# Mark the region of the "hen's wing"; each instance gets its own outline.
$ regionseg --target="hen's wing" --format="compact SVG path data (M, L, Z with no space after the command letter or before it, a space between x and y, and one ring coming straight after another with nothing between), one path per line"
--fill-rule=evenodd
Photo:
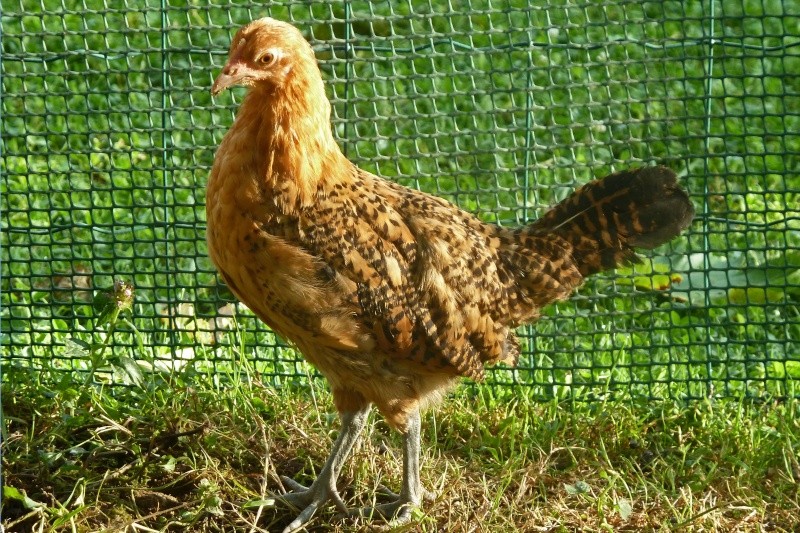
M329 190L325 203L314 207L314 221L302 229L302 246L326 265L338 278L362 325L373 334L379 347L384 353L437 368L450 367L460 374L476 378L483 377L483 363L501 360L514 361L519 351L508 326L509 287L513 281L502 261L498 228L486 225L444 200L398 186L354 169L353 183L344 186L338 185Z

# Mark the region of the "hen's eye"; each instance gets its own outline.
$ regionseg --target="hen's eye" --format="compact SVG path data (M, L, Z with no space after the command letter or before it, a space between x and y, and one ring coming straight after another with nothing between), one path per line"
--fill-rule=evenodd
M260 57L259 62L265 65L271 64L274 60L275 58L274 54L270 53L266 53Z

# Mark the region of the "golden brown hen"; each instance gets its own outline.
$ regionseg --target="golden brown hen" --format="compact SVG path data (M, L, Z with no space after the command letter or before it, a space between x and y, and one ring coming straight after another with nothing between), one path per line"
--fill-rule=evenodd
M207 191L208 241L210 256L233 293L278 334L292 342L329 381L343 425L327 462L309 489L287 479L292 492L281 497L302 511L285 531L301 528L320 506L332 500L341 511L347 510L336 490L337 475L364 424L372 403L404 437L403 487L394 501L375 510L400 522L410 520L411 508L420 504L424 494L419 477L420 408L438 398L461 376L482 379L486 363L516 363L519 347L513 329L536 319L542 306L568 297L586 276L636 259L632 247L652 248L679 234L693 219L693 207L671 171L660 167L621 172L587 184L530 226L512 230L487 224L442 199L386 181L357 168L342 155L330 128L330 107L312 49L295 27L266 17L242 27L232 40L229 59L212 86L212 95L238 84L251 87L216 155Z

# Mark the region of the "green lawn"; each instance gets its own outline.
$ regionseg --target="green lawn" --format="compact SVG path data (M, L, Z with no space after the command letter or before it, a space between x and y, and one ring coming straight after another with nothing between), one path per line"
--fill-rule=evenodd
M525 387L462 389L423 417L422 481L438 498L415 515L415 524L396 531L555 531L760 531L791 532L800 524L800 404L707 399L686 405L671 401L648 402L538 403ZM7 428L2 460L7 488L3 523L9 531L89 532L146 531L250 532L279 531L294 517L293 511L275 504L274 495L281 492L279 474L309 482L324 461L337 427L328 390L320 385L278 388L260 383L251 364L242 361L237 374L226 374L224 387L190 374L176 373L146 381L142 387L105 388L82 387L63 374L13 372L2 389ZM399 488L402 456L398 435L374 415L340 478L340 493L351 508L372 505L378 484ZM313 519L309 531L372 531L364 520L341 519L330 509Z
M0 343L7 430L3 458L8 483L42 504L25 523L86 532L136 522L161 530L170 520L195 521L209 531L231 530L255 519L257 509L242 504L263 497L264 470L310 474L329 446L329 400L314 381L321 408L309 410L308 367L220 286L206 254L204 188L216 145L231 123L242 91L211 99L209 89L237 26L266 13L296 23L314 43L334 107L334 131L350 158L381 176L443 196L489 221L515 226L533 219L583 181L631 166L664 163L678 172L699 213L687 235L659 249L639 267L597 277L568 302L547 309L540 323L520 331L524 352L518 369L491 370L487 385L470 386L428 417L427 481L443 494L420 518L429 529L470 530L469 523L447 524L461 513L486 529L577 530L606 528L771 529L797 514L797 403L770 403L798 395L800 363L800 1L788 0L584 3L474 0L470 2L349 3L281 2L268 7L235 0L224 7L177 0L162 2L0 0L2 35L0 114ZM355 483L347 496L365 504L379 475L397 481L398 469L391 453L374 458L373 448L393 439L377 419L347 478ZM116 316L102 306L117 280L134 284L133 305ZM259 527L286 520L286 513L262 509ZM25 473L43 469L52 480L44 487ZM246 355L248 384L237 384ZM293 425L280 425L283 403ZM506 430L516 437L492 441Z

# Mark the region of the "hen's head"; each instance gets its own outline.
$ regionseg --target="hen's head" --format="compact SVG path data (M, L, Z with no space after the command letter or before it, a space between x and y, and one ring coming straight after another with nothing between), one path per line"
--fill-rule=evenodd
M311 68L318 71L313 51L300 32L290 24L266 17L254 21L241 28L233 38L227 62L212 86L212 95L216 95L233 86L266 86L277 88L285 84L294 70Z

